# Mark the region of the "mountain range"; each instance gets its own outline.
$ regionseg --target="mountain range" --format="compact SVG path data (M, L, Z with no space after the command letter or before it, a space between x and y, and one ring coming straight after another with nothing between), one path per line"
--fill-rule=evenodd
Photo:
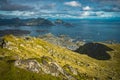
M4 19L0 18L0 26L53 26L57 25L58 27L58 25L69 26L73 26L73 25L64 21L60 19L56 19L55 21L51 21L47 19L41 18L34 18L22 19L18 18Z

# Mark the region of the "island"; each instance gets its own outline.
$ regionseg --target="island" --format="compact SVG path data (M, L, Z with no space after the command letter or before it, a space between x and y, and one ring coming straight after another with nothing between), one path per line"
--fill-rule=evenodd
M32 18L24 19L16 18L12 18L10 19L0 19L0 26L53 26L54 24L50 21L48 19L40 18Z

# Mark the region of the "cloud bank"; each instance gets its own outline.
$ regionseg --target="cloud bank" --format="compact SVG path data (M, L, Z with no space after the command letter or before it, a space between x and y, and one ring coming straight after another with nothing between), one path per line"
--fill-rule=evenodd
M30 10L32 9L32 7L20 4L12 4L10 1L6 0L0 0L0 10L7 11L13 11L17 10L21 11Z
M69 2L65 2L64 4L68 6L76 7L80 7L81 5L82 4L76 1L71 1Z
M7 17L11 18L12 17L30 18L36 17L51 18L107 18L120 18L120 0L0 0L0 18Z
M83 10L88 11L93 9L88 6L84 7L83 6Z

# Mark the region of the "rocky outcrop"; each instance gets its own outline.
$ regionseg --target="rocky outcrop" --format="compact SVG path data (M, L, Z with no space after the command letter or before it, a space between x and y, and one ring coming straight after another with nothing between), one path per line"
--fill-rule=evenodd
M56 76L57 77L61 75L62 75L62 77L68 80L77 80L71 75L77 75L77 71L73 68L74 67L68 66L65 68L63 68L51 58L47 56L43 56L40 60L40 61L39 63L36 59L32 59L20 60L16 60L14 64L15 64L16 67L28 70L34 72L39 73L39 72L52 75L52 76ZM69 69L71 72L71 74L67 72L67 71L66 68Z
M20 68L21 68L31 71L38 73L40 72L40 65L36 60L32 59L27 59L29 60L19 60L15 61L15 66L19 67Z
M63 66L63 67L68 74L78 75L78 73L77 69L76 69L71 66L67 64Z
M3 40L5 39L0 39L0 44L1 48L8 48L10 43L10 42Z
M44 73L54 75L52 76L57 76L61 73L58 71L63 69L55 62L49 57L47 56L43 56L41 59L41 68Z

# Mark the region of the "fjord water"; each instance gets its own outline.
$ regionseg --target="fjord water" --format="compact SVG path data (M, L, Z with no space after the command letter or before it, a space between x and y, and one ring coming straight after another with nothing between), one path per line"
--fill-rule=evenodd
M120 42L120 20L114 19L116 20L108 19L103 20L101 19L102 20L96 19L97 20L83 19L85 20L81 19L64 19L64 21L72 24L72 26L65 26L61 25L55 26L15 26L17 27L13 26L0 26L0 30L13 29L13 30L17 29L22 30L27 30L32 32L28 35L35 36L37 36L48 33L51 33L57 36L60 35L67 35L77 40L80 40L90 42L92 41L99 42L109 41ZM54 21L53 19L52 21Z

